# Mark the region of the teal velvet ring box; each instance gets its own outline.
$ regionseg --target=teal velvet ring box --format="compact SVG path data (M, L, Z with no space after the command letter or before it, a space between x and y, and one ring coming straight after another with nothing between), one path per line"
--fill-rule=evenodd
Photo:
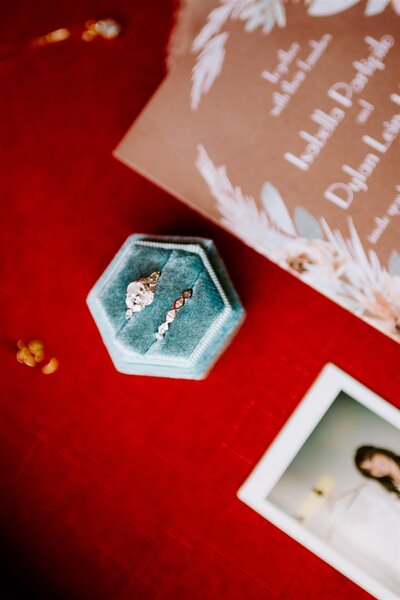
M139 235L132 235L126 241L88 295L87 303L110 355L117 370L122 373L193 379L203 379L223 351L244 318L244 310L212 240L197 238L167 237ZM127 287L131 282L150 275L156 271L160 272L152 303L127 319L125 302ZM192 294L181 308L162 339L155 338L158 328L165 320L167 311L173 308L175 302L187 288L192 290Z

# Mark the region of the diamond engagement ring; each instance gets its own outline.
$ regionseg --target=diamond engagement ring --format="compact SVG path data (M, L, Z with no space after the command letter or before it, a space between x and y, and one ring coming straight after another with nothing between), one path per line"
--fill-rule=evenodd
M174 301L173 308L169 310L166 314L165 320L158 328L158 330L155 336L157 340L162 340L164 336L169 328L170 324L174 321L177 315L178 310L182 309L185 304L186 300L192 296L192 289L188 289L183 291L180 297Z
M127 309L125 314L127 319L131 318L133 314L140 311L145 307L152 304L157 285L157 281L161 273L157 271L152 273L149 277L141 278L138 280L133 281L127 286L126 295L126 303Z

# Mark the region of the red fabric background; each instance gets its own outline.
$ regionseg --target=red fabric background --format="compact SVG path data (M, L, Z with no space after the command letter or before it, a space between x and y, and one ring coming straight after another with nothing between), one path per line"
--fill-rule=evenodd
M292 412L325 363L332 361L391 402L399 404L399 346L301 283L112 158L110 154L164 76L164 54L173 12L172 0L156 3L145 0L82 0L78 3L23 0L2 5L1 38L10 41L32 37L62 26L112 14L123 21L124 35L114 43L69 41L0 64L2 141L0 172L3 209L1 249L3 327L0 364L2 380L0 521L3 576L1 586L4 597L107 600L297 598L333 600L367 598L367 594L237 500L236 491ZM232 344L204 383L124 376L115 372L85 303L86 294L128 235L134 232L200 235L214 238L248 311L247 320ZM16 362L13 347L18 338L39 337L60 360L60 370L49 378Z

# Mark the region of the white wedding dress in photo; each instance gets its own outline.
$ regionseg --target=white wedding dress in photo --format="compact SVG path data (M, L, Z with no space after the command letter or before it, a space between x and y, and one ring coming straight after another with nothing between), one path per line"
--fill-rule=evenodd
M376 482L371 481L345 496L333 501L330 506L330 524L328 538L333 547L348 559L395 593L400 598L400 500L386 490Z

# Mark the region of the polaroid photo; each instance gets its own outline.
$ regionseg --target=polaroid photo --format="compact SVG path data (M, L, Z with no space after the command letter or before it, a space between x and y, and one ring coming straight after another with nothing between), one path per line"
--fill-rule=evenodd
M238 498L378 599L394 600L400 597L400 412L394 407L332 364L328 363L279 434L238 492Z

